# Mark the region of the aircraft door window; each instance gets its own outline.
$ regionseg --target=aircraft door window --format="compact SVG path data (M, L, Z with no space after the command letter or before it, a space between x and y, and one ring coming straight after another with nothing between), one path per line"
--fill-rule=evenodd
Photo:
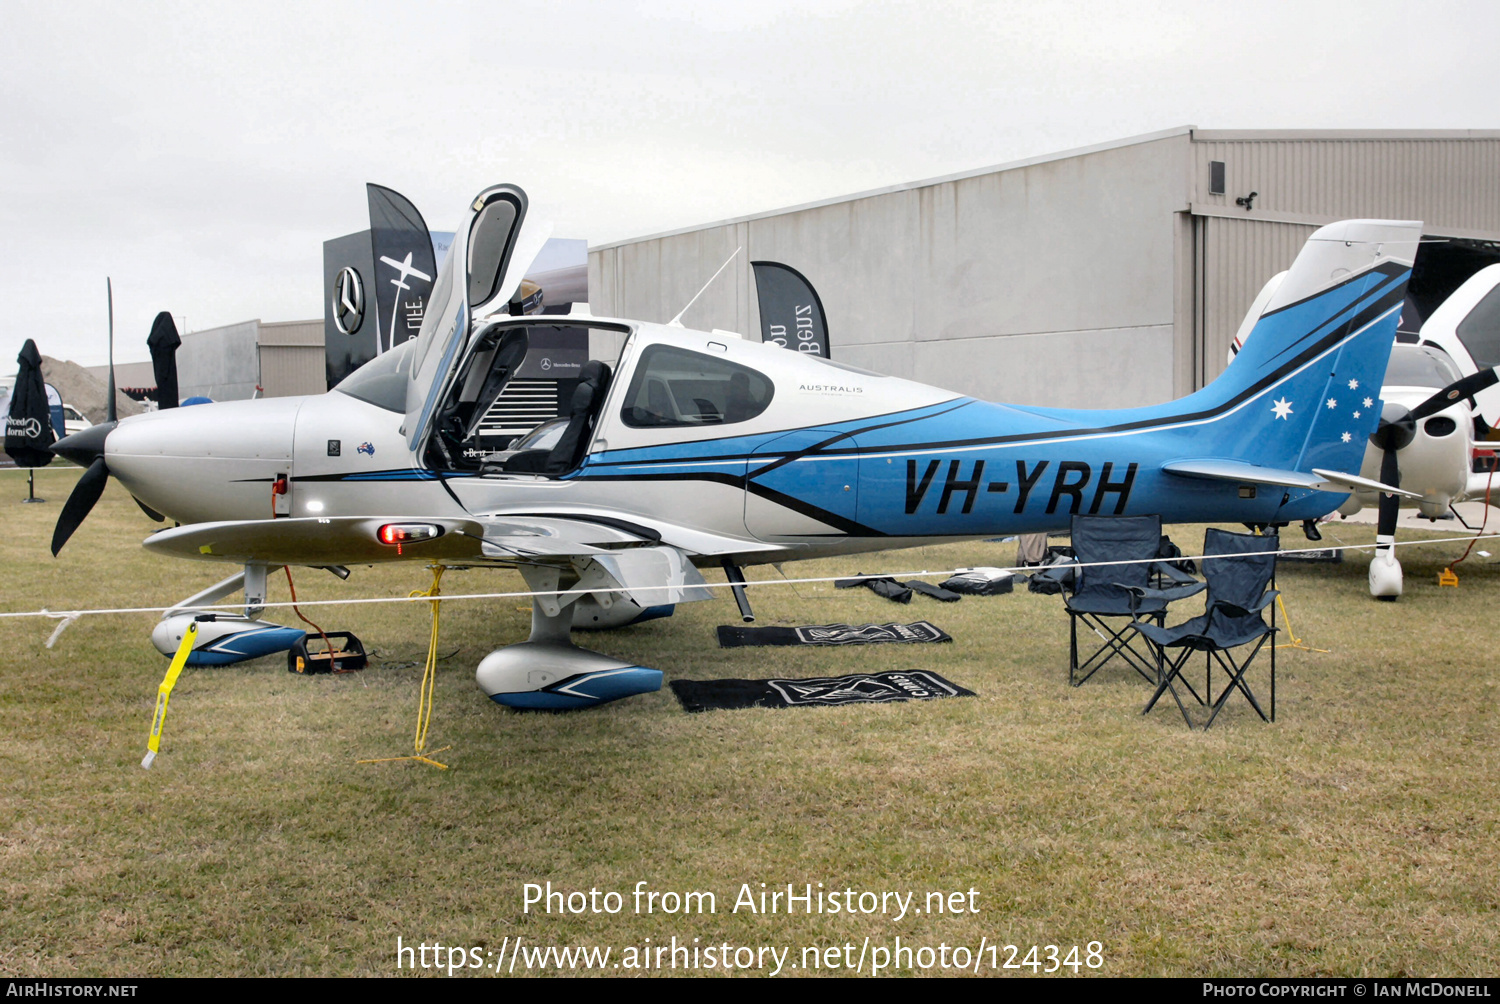
M1491 290L1456 327L1456 334L1480 370L1500 364L1500 286Z
M645 428L732 424L753 419L764 411L773 397L774 388L770 380L761 373L735 363L667 345L653 345L644 350L622 405L621 419L628 427Z

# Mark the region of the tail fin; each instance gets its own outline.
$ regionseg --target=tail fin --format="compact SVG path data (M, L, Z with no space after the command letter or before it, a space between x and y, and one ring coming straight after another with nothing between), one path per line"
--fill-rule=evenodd
M1326 225L1315 232L1264 304L1241 348L1222 375L1193 397L1235 413L1233 420L1218 423L1214 454L1266 468L1303 472L1316 468L1358 473L1368 436L1376 427L1380 413L1379 394L1422 227L1421 222L1356 220Z

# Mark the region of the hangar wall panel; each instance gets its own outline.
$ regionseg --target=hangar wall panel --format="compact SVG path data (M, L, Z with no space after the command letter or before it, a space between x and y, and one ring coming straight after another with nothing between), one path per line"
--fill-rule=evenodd
M1173 396L1174 258L1179 214L1189 205L1189 134L1185 131L1061 157L593 249L590 258L591 308L597 315L663 320L673 317L737 245L746 249L733 266L734 282L716 282L682 319L691 328L731 328L758 340L759 322L749 261L764 259L786 262L804 273L823 297L835 359L991 399L1070 406L1150 404ZM1130 360L1113 366L1077 365L1079 352Z
M944 387L958 383L952 375L972 368L988 370L987 385L994 388L988 398L1014 404L1059 405L1068 387L1092 387L1088 401L1070 401L1070 406L1097 408L1125 408L1139 405L1142 399L1161 401L1175 398L1173 379L1173 326L1168 324L1130 328L1063 332L1040 335L1008 335L935 342L922 347L914 379Z
M1201 309L1202 353L1200 357L1199 387L1212 380L1226 368L1229 345L1256 296L1272 276L1289 268L1308 237L1317 227L1264 221L1196 216L1200 265L1198 299Z
M261 324L259 332L259 362L260 382L266 397L275 397L320 394L327 390L326 360L324 346L324 327L321 321L279 322Z
M253 396L259 375L258 341L259 321L253 320L236 324L184 334L177 355L180 397L184 399L198 395L207 396L217 401L249 399Z
M1424 220L1427 233L1500 239L1500 131L1344 132L1299 134L1295 132L1221 132L1200 130L1194 133L1194 207L1244 212L1234 201L1252 191L1258 192L1248 217L1304 216L1310 222L1362 217ZM1226 193L1209 195L1209 161L1225 163Z

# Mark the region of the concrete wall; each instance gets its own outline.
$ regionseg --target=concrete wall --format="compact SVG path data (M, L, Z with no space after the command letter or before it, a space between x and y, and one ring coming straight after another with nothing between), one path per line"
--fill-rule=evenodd
M260 321L252 320L222 327L184 334L177 354L179 389L182 399L198 395L207 396L215 400L235 400L252 398L259 379L258 338Z
M786 261L805 274L823 297L835 359L986 398L1008 402L1101 407L1146 404L1174 397L1175 215L1188 206L1190 134L1178 132L691 230L596 248L590 251L591 306L596 315L665 320L675 315L737 245L746 250L682 319L691 328L723 327L760 337L750 260Z
M1423 219L1428 234L1500 242L1500 130L1208 131L1187 128L590 249L590 289L594 314L664 321L675 315L737 246L744 253L683 318L691 328L723 327L760 337L750 260L781 260L804 272L823 297L835 358L990 399L1081 407L1142 405L1186 394L1222 371L1228 342L1266 279L1289 265L1312 228L1338 219L1364 217ZM1209 162L1226 164L1226 192L1209 193ZM1258 192L1248 212L1234 199Z

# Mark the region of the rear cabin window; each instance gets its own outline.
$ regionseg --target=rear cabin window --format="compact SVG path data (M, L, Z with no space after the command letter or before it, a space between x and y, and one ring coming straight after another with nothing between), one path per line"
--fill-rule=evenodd
M762 413L771 401L774 391L771 381L756 371L723 359L666 345L653 345L644 350L623 403L621 418L627 426L641 428L728 424L746 421Z

